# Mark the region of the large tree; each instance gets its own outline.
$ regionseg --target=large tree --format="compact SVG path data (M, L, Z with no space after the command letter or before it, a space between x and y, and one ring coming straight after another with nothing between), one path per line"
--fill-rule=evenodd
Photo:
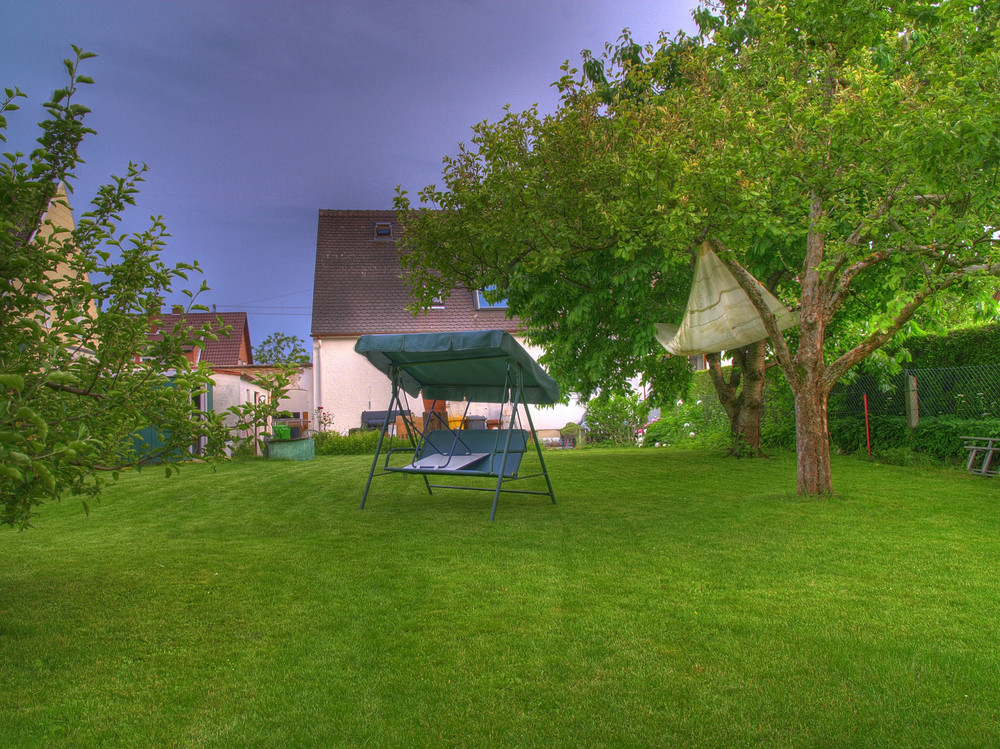
M686 87L679 63L695 44L683 34L663 42L656 51L642 49L626 34L599 60L586 53L581 78L568 69L559 83L563 104L555 115L540 117L535 109L476 124L471 144L445 160L444 187L430 186L420 192L420 203L437 211L413 210L404 192L396 200L404 226L403 261L420 303L425 305L457 283L475 288L495 287L524 324L531 339L545 348L544 362L565 388L587 395L597 390L623 390L637 376L645 380L658 404L673 401L689 380L684 357L669 359L655 339L655 322L680 322L687 298L696 241L677 248L671 228L662 224L663 185L674 182L683 165L673 151L643 149L642 122L634 117L663 89ZM764 341L728 353L735 365L726 372L717 353L708 357L714 385L731 423L733 455L759 454L766 352ZM772 291L783 274L780 270L764 280Z
M636 244L583 248L570 237L533 247L504 220L517 200L517 183L510 181L513 198L493 204L491 191L424 191L421 197L439 204L445 217L459 208L485 209L483 224L496 220L497 232L508 232L514 297L520 284L539 295L568 257L596 284L589 312L613 323L634 292L640 301L670 287L679 257L702 241L709 241L759 308L776 356L795 396L800 492L818 495L832 491L826 409L830 389L848 370L890 340L936 297L999 270L994 234L998 206L998 50L996 12L964 2L888 4L869 0L768 5L724 3L698 11L703 43L629 69L633 92L650 90L650 96L604 96L610 116L599 116L601 140L588 139L566 154L582 177L555 194L549 212L533 218L535 225L561 227L572 236L574 210L560 211L560 200L571 206L594 197L593 213L639 240ZM491 261L469 252L468 262L447 261L479 237L447 234L416 244L415 260L460 279L454 268ZM779 296L797 306L801 325L792 332L780 333L751 281L773 279ZM461 184L484 185L511 162L502 151L475 162L463 157L446 160L446 176L460 166ZM570 82L562 108L548 123L555 128L599 113L581 82ZM618 183L611 197L593 189L594 180L607 178L606 162L616 165ZM533 199L528 188L562 172L542 170L520 193ZM644 310L650 323L669 312L662 301ZM586 336L591 328L566 314L562 323ZM658 65L682 81L657 86ZM519 151L534 154L545 141L527 139ZM590 273L592 267L612 267L602 275Z
M100 189L90 209L74 224L54 217L70 215L64 189L71 192L81 141L92 131L83 124L89 110L75 101L79 87L92 81L78 72L80 62L91 55L75 48L76 57L65 61L70 81L45 104L49 118L40 124L38 147L27 156L19 152L5 154L0 165L0 367L0 524L25 526L40 503L68 494L92 496L122 469L159 461L168 474L198 446L204 458L221 457L230 435L219 414L199 410L200 395L211 385L209 368L191 366L186 353L216 335L209 328L195 329L182 325L148 335L166 297L198 267L196 263L169 266L160 259L167 231L159 218L147 230L130 236L117 229L122 213L133 201L145 167L130 165L126 174ZM243 425L265 419L288 379L281 371L271 378L275 399L266 408L243 408L237 415ZM24 94L9 88L0 102L0 140L5 140L6 120ZM156 431L158 446L143 446L139 433L149 429Z
M691 225L711 242L758 308L795 399L799 492L817 495L832 492L826 403L833 385L857 364L886 343L933 297L982 275L1000 273L995 235L1000 196L996 178L1000 164L997 17L967 2L889 4L851 0L835 3L801 3L766 7L729 5L713 18L715 39L690 60L691 86L674 110L685 131L682 140L696 170L686 191L704 212ZM793 270L800 324L794 335L779 333L749 276L782 265ZM661 138L661 147L677 148L677 128L656 126Z

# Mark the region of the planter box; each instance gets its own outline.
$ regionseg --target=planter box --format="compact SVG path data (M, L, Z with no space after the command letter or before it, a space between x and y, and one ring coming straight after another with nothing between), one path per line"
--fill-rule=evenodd
M313 460L315 456L315 447L313 437L307 438L272 440L267 443L267 455L269 459L288 460Z

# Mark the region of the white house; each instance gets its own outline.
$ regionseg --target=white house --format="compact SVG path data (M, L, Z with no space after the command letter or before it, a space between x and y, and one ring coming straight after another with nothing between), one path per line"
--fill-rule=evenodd
M406 309L411 297L404 283L396 242L401 230L394 211L356 210L323 210L319 212L312 320L313 362L313 389L316 417L324 428L344 433L361 425L362 412L386 410L391 396L389 380L353 349L359 337L366 334L394 334L500 329L513 333L537 360L540 351L524 342L517 317L510 317L504 304L492 305L475 290L458 288L439 305L415 316ZM567 405L531 409L536 428L543 433L581 420L584 408L574 401ZM498 419L504 416L494 404L470 404L469 413ZM448 404L449 412L462 413L466 404ZM415 414L423 410L423 404L410 404Z

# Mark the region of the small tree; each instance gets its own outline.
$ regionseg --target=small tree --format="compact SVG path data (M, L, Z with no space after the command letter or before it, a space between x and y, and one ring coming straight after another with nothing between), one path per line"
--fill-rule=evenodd
M262 343L255 348L254 359L258 364L272 364L287 363L300 365L310 363L310 356L303 340L297 336L286 334L282 332L275 332L266 337Z
M94 56L74 47L75 57L65 61L70 82L45 104L49 118L40 123L39 145L27 158L20 152L4 154L0 167L0 336L0 523L24 527L40 503L67 495L93 496L122 469L161 461L168 475L197 447L206 458L222 457L229 432L219 415L199 410L200 397L211 384L209 368L190 365L186 353L217 335L207 325L199 330L180 324L151 338L149 327L176 283L199 271L197 263L168 266L159 258L167 236L163 222L156 217L149 229L131 236L118 233L121 212L133 202L146 167L130 164L125 177L115 177L101 189L74 229L53 219L60 208L70 212L60 185L71 193L80 142L93 131L82 124L89 109L73 101L79 86L93 82L77 71L81 60ZM0 139L5 141L6 117L24 94L14 87L0 103ZM142 446L138 433L151 426L158 434L158 447ZM259 419L261 412L241 414L243 419ZM194 309L195 292L184 290Z
M616 393L603 393L587 402L585 422L591 438L597 441L610 441L615 444L624 445L634 444L637 431L643 427L647 420L649 409L646 403L639 394L631 391Z

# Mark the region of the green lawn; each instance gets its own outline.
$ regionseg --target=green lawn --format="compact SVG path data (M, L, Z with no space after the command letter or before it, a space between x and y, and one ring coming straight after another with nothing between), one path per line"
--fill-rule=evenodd
M836 500L814 501L794 497L794 456L738 462L697 451L590 450L548 453L558 506L541 496L502 496L495 524L488 523L491 494L447 491L428 497L418 476L377 478L365 511L358 509L370 459L332 456L309 463L250 462L185 468L167 481L160 470L128 475L85 515L72 499L42 508L33 531L0 532L0 746L608 746L994 746L1000 743L1000 484L957 471L905 469L835 458Z

